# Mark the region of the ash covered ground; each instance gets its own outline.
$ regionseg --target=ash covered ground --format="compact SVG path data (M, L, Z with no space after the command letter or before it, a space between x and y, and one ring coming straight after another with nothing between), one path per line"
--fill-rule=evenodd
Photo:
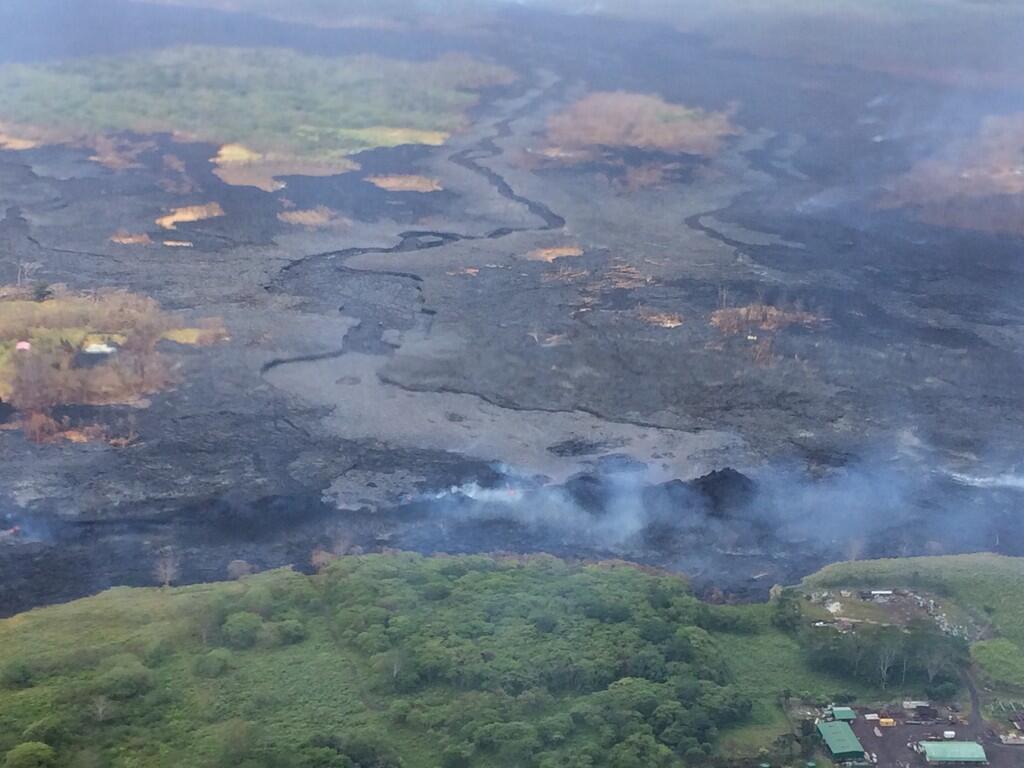
M153 584L155 559L172 546L184 581L224 578L230 562L308 567L312 553L402 548L431 552L547 551L580 558L623 558L688 573L704 593L724 599L754 597L838 558L983 550L1024 555L1019 529L1021 481L1016 473L1024 408L1021 236L1011 231L949 227L875 201L875 190L915 165L939 115L959 104L977 114L1006 112L1020 93L968 90L880 73L735 52L659 25L515 10L484 32L313 30L269 20L233 25L228 15L104 1L104 11L133 33L132 47L188 43L280 45L331 55L373 52L416 57L451 50L485 54L517 72L517 82L486 91L466 127L442 146L379 149L357 155L361 172L323 178L290 177L282 192L227 185L213 173L214 145L159 134L128 170L98 168L88 150L59 145L0 151L0 267L8 283L29 262L37 279L85 290L114 286L148 295L187 317L222 316L232 339L214 348L181 351L179 384L138 407L68 408L69 419L133 422L131 445L33 443L15 428L0 432L0 614L83 595L114 584ZM537 161L550 118L590 91L656 93L666 100L727 112L738 129L714 154L600 148L581 163ZM172 152L193 186L192 198L218 202L225 215L176 227L191 247L126 248L109 240L116 230L153 233L155 217L182 203L163 181ZM59 56L67 43L42 22L25 30L7 58L32 62ZM283 195L300 210L326 205L349 221L346 227L296 228L278 218ZM388 191L365 180L391 174L433 178L437 191ZM122 39L82 25L74 53L106 53Z

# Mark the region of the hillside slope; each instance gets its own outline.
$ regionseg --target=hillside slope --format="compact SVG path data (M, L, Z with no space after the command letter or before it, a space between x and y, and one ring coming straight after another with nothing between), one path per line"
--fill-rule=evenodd
M967 612L982 629L984 638L972 643L972 656L986 676L994 683L1024 686L1024 602L1019 594L1024 580L1024 559L984 553L966 555L876 560L834 564L807 578L804 583L809 588L847 586L858 586L878 588L905 587L927 590L949 598L959 609Z

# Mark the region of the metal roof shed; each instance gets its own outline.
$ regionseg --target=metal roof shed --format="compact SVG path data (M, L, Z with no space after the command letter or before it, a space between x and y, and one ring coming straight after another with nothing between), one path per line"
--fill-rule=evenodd
M844 722L834 721L832 722L820 722L817 726L819 732L829 750L832 757L838 761L843 761L863 759L864 755L864 749L848 724Z
M857 716L855 711L849 707L831 707L831 713L834 720L841 721L855 721Z
M982 764L987 762L987 757L983 747L975 742L942 741L944 742L921 742L920 745L929 764Z

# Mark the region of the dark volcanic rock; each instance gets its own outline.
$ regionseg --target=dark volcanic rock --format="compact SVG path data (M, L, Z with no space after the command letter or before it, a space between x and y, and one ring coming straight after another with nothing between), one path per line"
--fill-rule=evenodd
M707 501L709 513L715 516L730 517L745 509L753 499L756 489L755 482L739 471L727 467L720 470L715 470L690 482L688 485Z
M607 478L589 474L582 474L569 479L565 485L565 489L574 502L578 504L581 508L593 514L599 514L605 511L611 498L611 487Z

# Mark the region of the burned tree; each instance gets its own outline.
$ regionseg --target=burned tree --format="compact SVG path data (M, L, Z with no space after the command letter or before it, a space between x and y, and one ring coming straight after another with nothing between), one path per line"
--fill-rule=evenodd
M180 575L180 561L176 553L172 547L164 547L158 552L154 568L154 575L161 586L165 588L169 586Z

